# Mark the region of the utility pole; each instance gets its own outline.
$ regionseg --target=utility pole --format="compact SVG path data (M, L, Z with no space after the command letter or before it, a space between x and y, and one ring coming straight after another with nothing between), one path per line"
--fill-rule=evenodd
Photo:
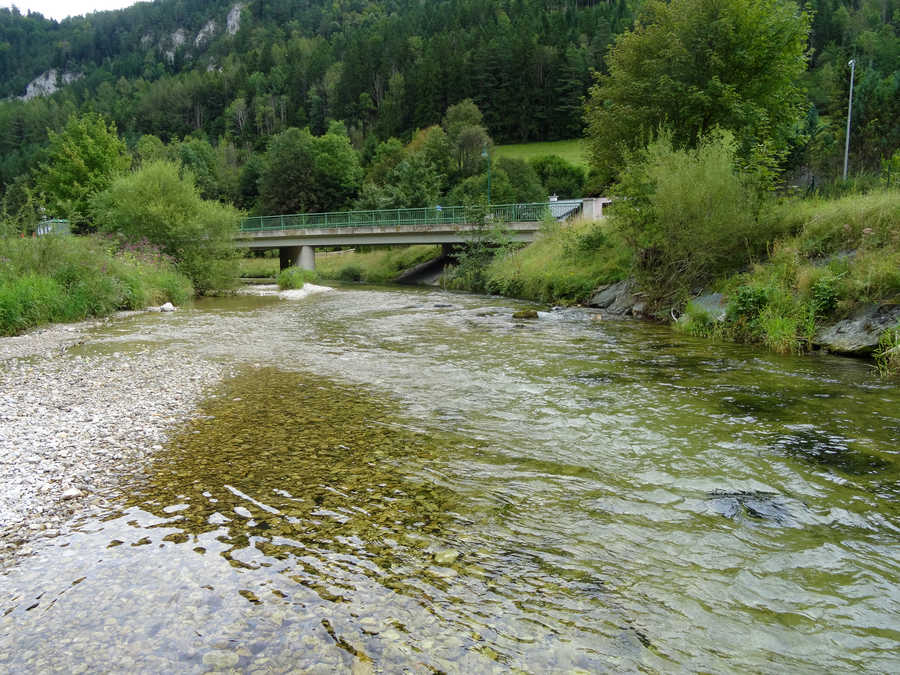
M489 206L491 202L491 162L487 147L485 144L482 151L481 156L487 160L487 197Z
M845 147L843 171L843 180L846 181L848 169L848 158L852 110L853 92L853 84L855 68L855 59L851 59L848 64L851 68L849 93L848 114L845 143Z

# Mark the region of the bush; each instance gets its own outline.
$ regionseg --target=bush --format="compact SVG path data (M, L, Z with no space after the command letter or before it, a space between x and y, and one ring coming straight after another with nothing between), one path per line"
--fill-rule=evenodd
M351 264L341 268L337 275L339 280L347 282L357 282L361 281L363 274L362 268L359 265Z
M544 155L530 161L545 189L548 195L554 194L563 199L580 197L584 194L586 175L584 168L572 164L557 155Z
M666 316L670 308L684 303L692 290L703 286L719 276L746 266L755 255L762 254L777 232L769 230L759 218L761 200L752 178L737 170L735 143L729 133L716 132L703 137L695 150L681 150L674 147L668 134L664 132L643 151L632 156L620 176L614 193L621 198L610 208L613 221L635 252L634 267L635 277L652 306Z
M237 276L237 258L232 239L238 225L239 215L235 208L201 198L189 173L180 174L178 165L170 162L157 161L148 163L132 174L116 179L108 189L93 199L92 204L95 222L102 231L117 234L129 242L146 241L160 247L163 252L174 259L178 270L189 277L200 293L234 287Z
M314 270L309 270L299 267L290 267L280 271L277 277L277 283L279 287L284 290L293 289L300 289L307 283L313 283L319 280L319 274Z

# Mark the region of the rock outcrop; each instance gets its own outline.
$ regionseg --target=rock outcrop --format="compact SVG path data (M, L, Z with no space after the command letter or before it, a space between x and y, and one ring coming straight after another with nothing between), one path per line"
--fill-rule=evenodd
M33 80L26 86L26 93L18 99L26 101L39 97L48 96L56 92L60 87L71 83L83 77L81 74L72 72L63 72L61 75L57 69L50 69Z
M900 305L886 304L888 305L868 305L860 309L852 316L833 325L820 329L814 336L813 345L835 353L861 356L871 354L877 346L882 333L897 324L900 319Z

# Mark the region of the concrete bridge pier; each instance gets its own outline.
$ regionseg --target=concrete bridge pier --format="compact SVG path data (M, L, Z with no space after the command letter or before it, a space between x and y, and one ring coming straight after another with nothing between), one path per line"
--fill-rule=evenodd
M314 247L309 245L301 246L299 262L301 268L308 270L315 270L315 256Z
M301 246L283 246L279 248L280 269L283 270L289 267L298 266L304 269L311 270L315 270L315 260L314 247L309 245L303 245Z

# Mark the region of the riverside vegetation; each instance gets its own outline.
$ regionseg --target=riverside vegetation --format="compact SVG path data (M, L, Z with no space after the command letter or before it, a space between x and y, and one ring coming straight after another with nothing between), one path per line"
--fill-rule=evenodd
M35 239L0 239L0 335L14 335L48 322L65 322L106 315L118 310L132 310L166 302L180 305L193 295L194 289L189 278L178 271L173 260L147 241L131 244L100 236L86 238L48 236Z

